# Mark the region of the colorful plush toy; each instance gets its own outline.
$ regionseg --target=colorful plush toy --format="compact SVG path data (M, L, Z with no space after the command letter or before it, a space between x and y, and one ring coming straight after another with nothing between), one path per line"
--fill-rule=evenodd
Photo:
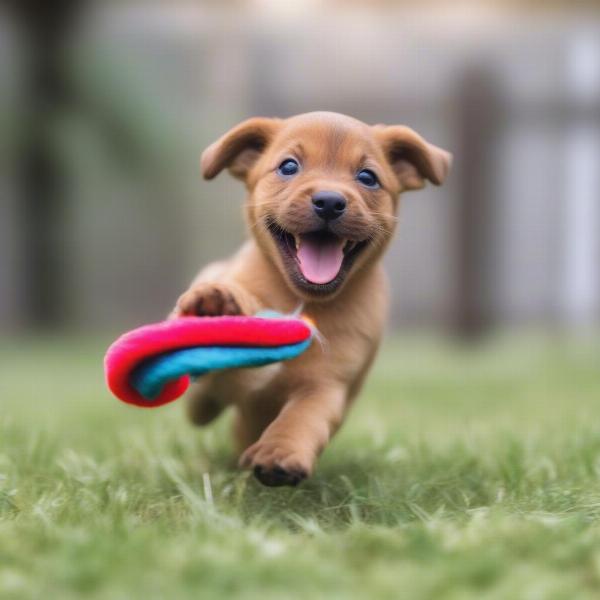
M311 342L314 330L308 319L284 315L268 311L255 316L187 317L144 326L124 334L109 347L104 362L107 385L116 397L127 403L143 407L158 407L174 400L181 396L190 384L190 379L214 370L231 368L263 366L275 362L292 359L306 350Z

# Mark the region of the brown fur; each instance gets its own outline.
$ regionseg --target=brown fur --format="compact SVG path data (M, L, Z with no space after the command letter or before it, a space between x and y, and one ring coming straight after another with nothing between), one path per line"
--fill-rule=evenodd
M376 353L383 330L388 304L387 284L380 259L395 230L398 197L401 191L423 187L425 180L441 185L450 166L450 154L426 142L408 127L369 126L355 119L334 113L310 113L287 119L250 118L227 133L202 153L201 168L206 179L212 178L225 168L245 182L249 194L244 208L251 239L230 259L205 267L178 301L172 316L186 315L251 314L265 307L287 313L304 303L303 312L313 319L325 343L316 342L301 356L292 361L257 369L228 371L210 374L189 392L189 416L196 424L207 424L229 404L236 408L235 434L241 454L240 465L253 468L258 479L268 485L294 485L313 472L316 459L340 425L359 390ZM343 194L348 203L344 216L329 225L339 237L365 244L343 278L334 284L308 284L278 246L273 232L282 229L296 235L314 230L321 224L311 205L311 195L320 190L334 190ZM369 168L376 173L382 186L376 190L367 189L354 179L359 168ZM278 165L291 155L301 163L301 172L287 181L277 174Z

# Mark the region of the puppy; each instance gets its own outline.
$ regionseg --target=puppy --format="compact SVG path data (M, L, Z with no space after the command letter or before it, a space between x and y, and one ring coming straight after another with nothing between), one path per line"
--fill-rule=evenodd
M314 342L303 355L289 362L256 369L220 371L201 379L189 392L188 407L191 420L200 426L211 422L229 405L235 406L235 435L240 451L240 466L252 468L259 481L269 486L296 485L313 472L316 459L343 421L366 376L379 345L388 306L388 288L380 260L394 233L399 193L424 187L426 180L440 186L448 172L452 156L404 126L371 126L340 113L314 112L286 119L253 118L239 124L205 150L200 160L203 177L210 180L226 168L248 188L245 212L250 238L232 258L205 267L178 301L172 315L251 315L265 307L289 314L299 307L313 320L325 343Z

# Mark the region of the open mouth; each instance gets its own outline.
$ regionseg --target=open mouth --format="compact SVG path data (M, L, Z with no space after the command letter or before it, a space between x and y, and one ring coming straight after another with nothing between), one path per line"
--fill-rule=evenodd
M343 238L328 230L322 230L294 235L273 224L269 226L269 230L276 241L289 274L296 285L310 292L320 294L328 294L336 290L343 281L356 258L367 245L367 241L356 241Z

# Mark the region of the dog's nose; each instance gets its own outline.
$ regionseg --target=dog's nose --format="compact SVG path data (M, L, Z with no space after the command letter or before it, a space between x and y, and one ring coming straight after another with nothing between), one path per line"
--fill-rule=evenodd
M334 220L340 217L344 212L346 208L346 200L342 194L334 191L321 191L316 193L312 197L312 202L315 213L321 218L326 221Z

